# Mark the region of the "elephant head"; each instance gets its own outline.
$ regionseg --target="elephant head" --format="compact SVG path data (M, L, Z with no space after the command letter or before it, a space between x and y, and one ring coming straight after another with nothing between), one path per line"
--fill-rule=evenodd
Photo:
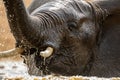
M35 8L28 12L25 8L22 0L3 0L5 5L7 15L9 24L12 32L16 40L16 47L24 50L24 53L21 53L25 56L28 55L33 57L30 57L30 65L34 65L36 66L38 71L42 69L45 73L46 72L65 75L76 75L80 74L84 75L88 75L94 61L95 49L97 45L99 38L100 28L101 24L105 19L108 16L112 14L116 14L120 12L120 8L119 4L120 0L115 0L117 1L111 0L92 1L78 0L60 0L46 1L46 3L41 5L40 3L38 6L37 2L39 3L43 0L37 0L33 1L34 5L33 4L29 7L33 7ZM117 6L112 6L112 5L116 5Z

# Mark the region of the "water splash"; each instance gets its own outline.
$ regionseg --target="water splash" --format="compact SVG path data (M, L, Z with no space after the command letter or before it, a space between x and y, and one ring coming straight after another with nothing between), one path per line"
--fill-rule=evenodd
M10 60L6 61L7 60L3 61L0 61L0 76L15 76L19 75L23 76L21 75L28 76L29 74L28 75L28 70L27 66L22 62L24 61L8 61Z

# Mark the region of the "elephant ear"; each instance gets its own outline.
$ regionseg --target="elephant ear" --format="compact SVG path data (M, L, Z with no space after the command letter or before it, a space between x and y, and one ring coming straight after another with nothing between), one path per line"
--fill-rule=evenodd
M120 0L92 0L92 3L98 6L103 10L105 10L110 14L120 14Z
M33 0L29 7L28 8L29 13L31 14L34 10L38 8L42 5L48 2L54 1L52 0Z
M91 1L93 5L96 5L100 7L98 8L96 8L98 9L94 11L98 11L99 8L103 11L107 11L108 15L104 20L103 22L102 20L102 25L100 25L100 33L101 33L98 38L100 38L97 40L99 40L97 45L98 45L96 49L97 49L95 53L96 57L94 66L91 70L91 73L89 73L93 76L94 75L110 77L111 75L114 76L119 76L119 72L120 73L118 70L120 66L116 66L119 65L120 65L120 37L119 38L120 32L120 0L94 0L93 2Z

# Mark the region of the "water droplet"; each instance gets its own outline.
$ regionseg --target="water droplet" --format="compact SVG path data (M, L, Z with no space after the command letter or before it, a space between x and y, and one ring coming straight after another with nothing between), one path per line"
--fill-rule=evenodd
M44 64L45 66L46 59L44 56Z

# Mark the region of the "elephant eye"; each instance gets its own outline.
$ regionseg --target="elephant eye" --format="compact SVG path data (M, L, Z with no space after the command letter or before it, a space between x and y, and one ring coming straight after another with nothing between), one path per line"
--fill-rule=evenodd
M68 28L71 30L75 28L77 28L77 23L75 22L69 22L68 24Z

